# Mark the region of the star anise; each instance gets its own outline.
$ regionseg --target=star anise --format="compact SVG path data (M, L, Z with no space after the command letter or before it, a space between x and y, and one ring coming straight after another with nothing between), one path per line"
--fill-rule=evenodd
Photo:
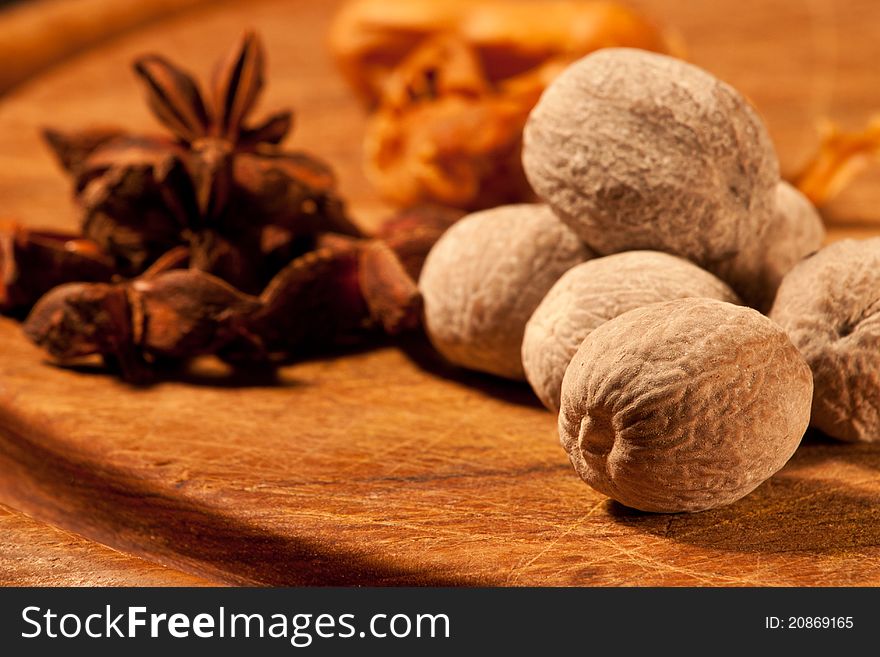
M184 361L199 355L213 354L236 365L281 362L334 345L351 343L378 329L390 335L418 325L422 302L414 281L430 246L460 213L437 209L410 210L387 223L380 238L356 238L336 233L321 233L315 248L293 260L273 278L259 296L246 294L211 274L190 267L190 249L180 246L164 254L145 272L132 280L113 283L68 283L52 289L37 302L24 324L27 335L62 365L97 354L116 367L127 381L144 382L150 378L153 363Z
M418 326L422 302L415 282L430 247L462 212L434 207L412 208L387 221L374 236L364 236L346 217L329 167L304 154L284 151L278 145L291 126L290 112L280 112L255 125L246 122L262 86L263 54L256 37L248 33L218 68L207 96L192 78L157 55L139 58L134 68L147 87L150 105L171 136L135 135L113 128L92 128L72 133L46 131L47 139L74 180L76 197L84 208L83 237L0 227L0 310L33 308L23 325L28 336L61 364L75 363L84 357L99 355L129 381L149 380L156 365L211 354L237 366L258 363L278 364L329 347L379 333L391 335Z
M226 282L200 270L184 268L189 254L184 246L167 253L138 278L120 283L70 283L56 287L40 299L31 312L24 326L27 335L59 362L66 363L97 353L118 368L126 380L140 382L150 377L150 364L160 359L173 360L214 353L232 341L247 339L246 318L261 305L260 300L237 290Z
M191 250L191 266L213 274L245 291L258 292L280 265L311 248L315 234L324 230L358 236L359 230L347 219L329 166L303 153L284 151L279 145L291 128L292 114L288 111L276 112L257 124L248 121L263 86L264 54L257 35L248 31L216 68L207 94L202 91L193 77L158 54L138 58L133 68L146 87L148 104L171 136L135 135L112 129L95 129L70 134L55 130L45 132L47 140L74 179L76 197L84 208L83 233L116 258L120 271L135 276L168 249L185 243Z
M96 282L106 282L111 280L115 273L112 260L98 248L97 244L80 236L52 231L35 231L13 223L5 225L0 221L0 312L19 312L26 310L44 294L55 286L73 280Z

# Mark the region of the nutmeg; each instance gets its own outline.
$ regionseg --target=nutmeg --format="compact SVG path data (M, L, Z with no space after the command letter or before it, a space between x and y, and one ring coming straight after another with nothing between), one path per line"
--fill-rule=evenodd
M563 376L571 359L586 336L603 323L630 310L657 302L689 297L705 297L741 304L736 294L721 280L682 258L655 251L632 251L594 259L573 267L556 282L527 323L522 348L522 357L526 375L535 392L548 409L558 413Z
M796 266L784 278L769 316L785 329L812 369L815 387L812 411L812 424L830 436L841 440L855 442L880 442L880 237L864 240L844 240L826 247Z
M523 380L524 374L520 353L526 323L548 290L565 271L592 256L591 252L545 205L522 204L498 207L466 216L448 230L430 251L418 283L424 299L425 328L432 343L445 358L458 365L512 379Z
M812 382L809 367L781 328L755 310L715 300L690 298L658 303L632 310L599 326L584 340L568 367L563 380L559 426L560 439L579 475L592 487L627 506L646 511L661 512L699 511L729 504L746 495L781 468L794 453L809 422Z
M784 275L803 259L819 250L825 238L826 233L821 217L811 202L796 188L783 180L777 184L775 209L766 237L763 241L761 253L762 266L759 281L758 308L766 312L771 306Z
M761 260L749 254L766 234L774 207L779 173L778 162L767 131L756 113L735 89L697 67L671 57L632 49L608 48L587 56L567 68L547 89L530 115L524 133L523 161L527 177L537 193L589 246L602 255L637 249L660 250L689 259L730 283L741 296L751 297L760 274Z

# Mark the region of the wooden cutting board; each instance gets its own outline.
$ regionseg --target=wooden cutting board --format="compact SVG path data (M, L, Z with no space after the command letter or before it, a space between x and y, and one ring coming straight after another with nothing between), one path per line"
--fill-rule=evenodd
M35 520L0 504L0 586L56 586L62 584L73 586L203 586L210 583L203 579L132 556L124 555L108 547Z
M557 442L554 417L541 408L526 387L456 370L443 364L421 338L288 366L274 378L236 378L208 359L176 379L137 390L92 369L67 370L51 367L21 335L17 323L0 321L0 502L15 510L0 512L2 583L172 583L527 585L880 585L880 448L842 445L811 435L785 469L747 498L725 509L690 515L649 515L626 510L580 483ZM211 4L103 43L16 88L0 102L0 212L42 226L73 226L77 222L66 182L37 138L39 126L121 121L135 129L154 128L127 64L136 54L157 49L203 73L245 25L257 27L266 39L270 69L264 108L292 105L299 111L293 145L314 151L334 164L357 218L368 225L385 211L361 175L358 145L364 118L330 63L322 38L336 2L248 0ZM787 172L795 171L814 145L813 123L822 114L856 125L880 107L880 46L869 31L880 19L880 7L871 0L801 3L747 0L702 3L647 1L631 3L681 29L692 59L744 89L766 117ZM830 213L839 226L832 235L871 234L870 221L878 222L876 172L870 172ZM67 565L54 575L45 570L46 559L60 554Z

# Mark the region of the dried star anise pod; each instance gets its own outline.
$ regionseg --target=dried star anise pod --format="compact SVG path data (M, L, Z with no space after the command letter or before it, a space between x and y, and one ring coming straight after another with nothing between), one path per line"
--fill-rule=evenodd
M305 350L355 342L365 333L379 327L391 335L416 326L420 317L421 299L415 282L406 271L397 256L384 241L373 239L355 239L340 234L323 234L316 249L294 260L273 279L261 296L264 306L254 317L251 331L264 339L266 350L280 360L301 354Z
M37 302L23 326L28 337L62 364L96 354L118 367L124 379L137 382L149 379L150 364L158 360L179 360L216 352L233 341L252 340L245 327L247 316L261 306L260 299L240 292L224 281L199 270L178 268L189 258L185 248L168 253L139 278L116 284L90 283L69 283L56 287Z
M102 252L95 243L79 236L51 231L35 231L16 224L0 227L0 312L17 312L28 309L44 294L57 285L73 280L96 282L106 282L111 280L115 272L112 259Z
M400 261L406 272L414 281L418 280L423 265L429 251L444 232L465 214L463 210L437 205L426 204L401 210L382 224L374 237L386 243Z
M55 288L36 303L24 326L28 336L63 365L97 353L116 366L127 381L143 382L149 378L152 364L161 361L183 361L199 355L213 354L236 365L258 362L280 363L325 347L356 342L379 330L390 335L418 326L422 302L415 282L430 246L462 213L440 208L414 208L399 214L383 226L376 238L358 238L336 233L323 233L317 237L315 248L295 258L272 279L259 296L246 294L213 275L190 267L191 253L187 247L178 247L162 255L142 276L120 283L70 283Z
M392 335L419 325L422 301L415 281L430 247L462 212L440 208L411 208L385 224L375 236L365 237L346 217L330 169L310 156L282 151L277 145L290 128L290 113L281 111L257 126L246 122L262 86L263 53L255 36L248 34L219 67L206 97L191 77L156 55L138 59L135 69L147 86L150 106L172 136L132 135L113 128L96 128L68 134L47 130L46 137L75 182L76 196L85 210L82 238L39 233L0 232L4 281L2 302L26 307L42 294L24 323L27 335L63 365L98 354L130 381L146 381L159 365L211 354L233 364L280 363L327 346L351 343L381 332ZM40 263L47 263L45 272L34 271Z
M263 350L272 360L283 361L313 350L340 344L351 344L378 330L390 336L418 327L421 316L421 299L416 282L429 250L444 231L462 216L462 211L436 206L421 206L402 211L384 223L373 238L358 238L328 232L320 236L315 249L295 259L275 276L260 296L264 306L253 315L249 324L249 334L260 336ZM252 358L248 353L226 351L222 357L238 361Z
M136 59L134 70L146 87L150 108L171 136L142 136L106 129L68 134L47 130L46 139L74 180L76 197L85 209L83 232L116 258L119 268L128 275L136 275L167 250L182 243L191 249L191 266L211 273L246 291L257 292L276 271L268 268L276 260L264 258L266 242L283 246L288 259L308 250L316 233L326 230L358 236L359 231L348 219L335 189L335 178L327 165L305 154L285 151L278 146L290 130L293 115L288 111L277 112L256 125L247 122L263 86L264 53L257 36L249 31L217 66L206 95L191 76L157 54Z

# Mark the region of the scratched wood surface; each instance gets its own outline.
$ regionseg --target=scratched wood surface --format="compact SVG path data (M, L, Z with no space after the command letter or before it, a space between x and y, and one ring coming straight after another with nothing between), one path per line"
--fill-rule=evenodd
M693 515L662 516L637 513L610 502L578 481L556 441L554 417L541 409L526 387L461 372L442 364L420 337L287 367L274 378L233 378L212 360L146 389L132 389L88 367L67 371L46 364L11 320L0 320L0 502L15 510L0 516L0 583L165 583L547 585L880 585L880 448L838 445L812 434L784 470L744 500L724 509ZM262 106L292 105L299 111L292 145L312 150L334 163L357 218L368 225L384 212L360 172L358 141L364 119L328 59L322 36L335 2L249 1L212 4L107 42L21 85L0 101L0 213L43 226L73 226L76 221L66 182L37 138L39 125L121 121L135 128L153 127L126 63L136 54L157 48L203 74L245 24L260 28L268 45L270 85ZM880 19L880 7L870 0L801 3L749 1L701 3L646 1L634 3L680 29L693 59L746 91L767 119L787 173L797 170L815 143L813 124L825 114L856 127L880 106L880 45L870 32ZM880 175L871 170L828 212L834 235L875 233ZM54 573L44 565L57 555L65 561Z
M108 547L35 520L0 504L0 586L52 586L62 584L73 586L205 586L206 580L135 557L123 554Z

